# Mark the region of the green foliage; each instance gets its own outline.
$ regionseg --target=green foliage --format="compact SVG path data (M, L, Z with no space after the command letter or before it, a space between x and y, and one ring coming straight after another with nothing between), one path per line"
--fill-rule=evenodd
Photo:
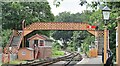
M51 9L48 2L4 2L2 6L2 23L3 23L2 25L3 29L14 29L12 28L17 29L21 29L21 24L22 20L26 19L25 20L26 25L28 25L32 23L33 22L47 22L52 21L54 20L54 16L51 12L50 9Z
M64 54L64 52L59 50L53 49L52 50L52 57L57 57L65 55Z
M23 63L23 64L27 62L28 61L25 61L15 60L13 61L12 61L8 64L18 64Z
M62 38L66 43L65 42L66 46L65 44L67 50L72 50L73 51L77 50L77 48L81 46L81 41L85 39L85 37L86 39L88 35L89 37L89 33L88 33L85 31L56 31L53 33L53 37L58 40L60 40ZM81 13L71 14L70 12L66 12L58 13L60 14L55 17L55 22L87 22L93 25L95 24L93 24L96 16L96 18L97 18L96 14L95 16L96 12L93 16L90 16L94 13L92 12L91 12L87 10L85 11L84 11L80 14ZM99 12L96 13L98 14L99 14L100 10Z
M2 30L0 33L0 35L2 39L0 39L1 43L0 46L5 47L7 43L8 45L9 41L8 41L12 32L10 29L6 29L8 30Z
M89 50L89 44L85 43L83 43L81 47L82 47L83 52L88 52Z
M78 40L82 40L78 38L80 38L80 36L85 38L85 37L87 34L88 33L83 31L83 33L80 31L55 31L52 36L53 38L54 36L54 39L60 40L62 38L66 47L69 47L66 49L70 50L69 49L74 51L78 48L76 46L80 45L80 41ZM84 12L80 14L80 13L73 14L69 12L65 12L59 13L60 14L55 17L55 22L88 22L90 17L91 13L90 11L84 11Z
M84 10L79 17L81 17L78 19L81 19L81 22L85 22L91 24L90 21L90 16L91 16L93 12L92 12L88 10Z
M101 10L105 5L106 3L108 6L108 8L109 6L111 10L112 8L110 18L111 19L107 22L109 22L107 26L109 31L110 31L109 35L110 43L110 48L114 54L114 56L116 56L115 53L116 53L115 48L115 43L116 45L115 39L116 41L115 36L115 32L116 34L115 30L116 32L115 28L117 25L117 21L115 20L119 15L120 17L120 2L107 2L93 1L91 3L86 0L80 0L80 4L78 5L84 6L82 5L87 5L88 8L92 8L90 9L94 12L91 12L90 16L88 13L86 15L85 10L81 15L83 16L79 16L81 21L83 19L84 22L85 20L89 22L87 23L91 23L90 24L98 26L98 30L103 30L104 28L104 22L102 16L102 11ZM62 19L60 18L62 17L58 18L60 20ZM68 19L70 17L69 15ZM58 0L54 0L56 1ZM70 43L72 43L71 41ZM60 6L60 3L59 4ZM63 19L64 21L64 18ZM71 21L71 18L70 19Z
M75 49L73 47L69 47L69 46L65 49L68 51L73 51Z
M110 19L108 22L109 22L107 26L109 31L109 37L110 41L109 39L110 43L109 41L110 45L110 48L112 51L114 55L113 55L115 58L116 54L115 56L116 52L116 48L115 50L116 46L115 47L116 43L116 37L115 33L116 33L115 27L117 27L117 21L115 20L119 15L120 17L120 2L106 2L106 3L108 6L108 8L109 6L111 10ZM94 7L92 8L95 8L99 6L100 7L104 7L102 6L106 4L104 2L102 3L99 2L99 4L97 3L93 3L90 5ZM95 14L97 18L98 16L99 17L99 20L98 18L99 22L101 22L100 19L99 21L100 17L98 15L100 14ZM99 28L102 28L103 30L102 26L103 22ZM88 2L88 4L89 4L89 3ZM96 4L96 5L95 6L95 4ZM101 13L101 15L102 15L102 14ZM101 20L102 20L103 19L101 19Z
M59 7L61 3L61 1L64 1L62 0L57 1L59 0L53 0L53 4L57 7Z
M63 50L62 52L61 50L61 46L56 42L55 41L52 47L52 57L57 57L65 55L64 54Z
M88 22L89 17L91 14L91 12L86 10L85 12L84 10L84 12L80 14L81 13L77 13L73 14L69 12L65 12L59 13L60 14L55 17L55 22Z
M108 6L112 9L112 13L117 14L115 15L120 16L120 1L118 2L107 2Z
M52 22L54 19L54 15L52 14L50 9L51 9L48 2L47 1L45 2L3 2L1 6L2 6L2 28L3 30L6 29L18 29L16 30L22 29L22 20L26 19L25 20L26 25L29 25L34 22ZM2 44L3 48L8 42L8 39L10 35L9 35L3 31L4 32L1 34L6 34L2 37L3 41L2 39ZM30 33L32 34L25 36L28 38L32 35L36 34L36 33L40 34L44 34L45 35L50 36L50 32L48 31L34 31L34 33ZM8 33L10 33L9 31Z
M57 51L61 50L61 48L60 44L56 41L54 41L52 45L53 50L59 50Z
M88 35L86 39L85 37L84 43L89 44L90 45L92 41L93 43L95 41L95 37L91 35Z
M87 38L86 37L82 45L82 48L84 52L88 52L89 50L89 45L93 42L94 42L95 39L94 36L88 35Z
M0 66L2 66L2 63L0 61Z
M94 12L92 12L91 16L89 18L89 22L91 25L95 25L98 26L98 30L103 30L104 28L104 22L102 18L102 11L100 9Z
M71 32L73 31L64 31L60 30L62 31L54 31L54 34L53 32L52 37L54 37L54 39L59 40L62 38L63 40L68 41L71 37L73 33Z
M57 40L53 42L52 47L52 57L57 57L65 55L64 54L64 53L61 49L61 47Z

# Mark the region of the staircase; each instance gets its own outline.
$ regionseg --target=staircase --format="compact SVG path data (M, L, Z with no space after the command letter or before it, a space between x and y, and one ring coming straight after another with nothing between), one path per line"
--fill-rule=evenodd
M6 53L10 53L8 52L13 53L17 53L21 43L23 37L22 36L23 33L22 32L14 31L13 32L10 38L9 43L10 44L7 44L4 51ZM11 50L9 49L11 46Z
M18 44L20 40L20 36L14 36L10 45L10 47L14 47L19 45Z

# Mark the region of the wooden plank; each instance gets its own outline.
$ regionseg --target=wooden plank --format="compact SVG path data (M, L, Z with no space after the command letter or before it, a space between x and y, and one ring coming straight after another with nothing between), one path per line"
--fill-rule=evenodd
M24 36L25 36L33 31L34 30L24 30L24 34L23 32Z

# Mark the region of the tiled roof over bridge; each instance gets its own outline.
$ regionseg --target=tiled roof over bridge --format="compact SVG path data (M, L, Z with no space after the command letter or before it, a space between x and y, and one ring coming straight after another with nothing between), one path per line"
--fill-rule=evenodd
M88 28L89 25L90 27L90 25L86 23L76 22L37 22L33 23L30 25L26 27L25 26L25 30L95 30L95 28Z

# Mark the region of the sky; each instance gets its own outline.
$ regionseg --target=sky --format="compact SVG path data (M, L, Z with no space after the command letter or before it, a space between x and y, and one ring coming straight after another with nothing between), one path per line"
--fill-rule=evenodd
M48 0L49 4L50 4L51 10L54 15L57 15L62 12L67 11L65 12L75 13L79 12L80 13L84 10L86 10L86 6L81 6L79 5L80 1L81 0L65 0L61 1L61 3L59 7L55 7L57 6L53 5L53 1L55 0ZM91 0L88 1L90 2Z

